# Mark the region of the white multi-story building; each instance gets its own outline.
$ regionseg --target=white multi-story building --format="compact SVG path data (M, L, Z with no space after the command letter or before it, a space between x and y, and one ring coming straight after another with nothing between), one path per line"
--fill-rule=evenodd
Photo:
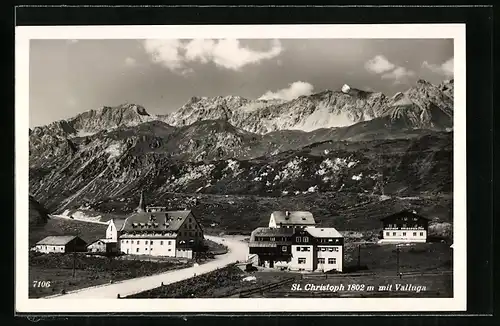
M414 211L405 210L382 218L383 227L381 243L396 243L419 242L427 242L428 225L429 219L419 215Z
M320 271L324 272L334 270L341 272L343 268L344 242L343 236L334 228L328 228L307 227L307 228L298 230L292 237L292 258L289 267L290 270L306 271Z
M333 270L342 271L343 267L344 243L343 236L334 228L321 228L315 227L315 222L311 212L272 212L268 228L260 227L252 232L249 244L249 255L259 265L267 267L284 268L299 271L329 271Z
M133 255L144 255L178 257L193 258L193 252L197 251L203 244L204 235L202 227L191 210L175 211L165 211L166 207L152 206L146 206L142 192L139 205L135 213L127 218L122 228L119 229L119 247L122 253Z
M141 212L133 215L127 218L119 238L121 252L133 255L143 255L181 257L192 258L193 252L198 250L202 244L204 231L190 209L184 211L171 211Z

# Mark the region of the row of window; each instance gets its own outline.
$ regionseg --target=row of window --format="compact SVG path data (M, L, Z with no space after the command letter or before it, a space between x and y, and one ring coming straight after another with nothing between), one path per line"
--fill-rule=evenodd
M336 264L336 258L328 258L328 264ZM325 264L325 258L318 258L318 264Z
M419 235L420 236L424 236L424 232L420 232ZM408 232L402 232L402 236L406 236L406 233ZM386 232L386 236L390 236L390 232ZM417 236L417 232L413 232L413 236ZM396 232L392 232L392 235L395 236L396 236Z
M286 237L256 237L257 242L258 241L287 241ZM319 244L320 243L338 242L340 241L339 239L325 238L322 238L318 239ZM309 241L309 237L305 236L306 237L296 237L296 242L301 243L308 243Z
M298 264L306 264L307 260L306 258L298 258ZM336 264L336 258L328 258L328 264ZM325 264L325 258L318 258L318 264Z
M318 251L324 251L335 252L339 252L339 248L337 247L320 247L319 246Z
M319 246L318 251L322 251L337 252L339 251L339 248L337 247L320 247ZM309 252L311 248L309 247L296 247L296 251L300 251ZM286 249L282 250L285 251L286 251ZM282 247L285 248L287 247Z
M153 247L152 246L149 250L150 252L153 251ZM140 248L136 248L136 252L138 253ZM145 249L144 247L144 251L148 251L148 250L147 246ZM168 251L171 252L171 250L169 247Z
M327 238L323 238L319 239L320 244L321 243L334 242L338 243L340 241L337 237L337 239Z
M401 227L405 228L408 227L415 228L422 227L421 225L415 224L414 224L410 226L405 223L403 223ZM392 228L396 228L400 226L397 224L387 224L387 226L385 227Z
M194 231L186 231L182 232L183 231L179 232L179 236L202 236L202 232L200 231L201 232L196 231L192 232Z
M145 240L145 244L148 245L148 244L153 245L154 243L154 241L153 240L147 241L149 240ZM124 243L128 244L129 242L128 240L121 240L122 244ZM160 245L163 245L164 243L164 241L162 240L158 242L160 242ZM137 240L136 243L137 244L139 245L140 244L140 240ZM134 243L134 240L130 240L131 245L132 244ZM167 244L170 245L172 241L168 241Z
M48 249L49 250L51 249L50 245L47 249L47 246L43 246L43 249L46 250ZM64 251L64 247L59 247L59 249L60 251ZM57 250L57 248L58 247L54 246L53 245L52 250Z
M284 237L256 237L256 241L285 241L288 240Z
M281 223L279 224L281 228L298 228L302 229L306 227L303 225L284 225Z

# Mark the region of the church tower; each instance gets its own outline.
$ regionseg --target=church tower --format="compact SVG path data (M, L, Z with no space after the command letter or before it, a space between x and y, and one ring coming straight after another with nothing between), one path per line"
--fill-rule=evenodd
M144 193L145 192L141 191L140 199L138 207L136 208L136 212L145 212L146 210L146 206L144 198Z

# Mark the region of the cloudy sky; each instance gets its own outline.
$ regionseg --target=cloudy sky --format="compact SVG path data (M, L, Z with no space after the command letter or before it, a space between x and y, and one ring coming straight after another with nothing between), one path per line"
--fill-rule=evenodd
M144 106L151 114L162 114L176 110L193 96L237 95L252 99L261 98L265 99L276 98L291 99L327 89L338 90L345 84L362 89L380 91L390 96L399 91L403 91L412 86L420 78L436 83L453 77L453 40L340 39L222 40L195 39L191 40L31 40L30 48L30 128L74 116L78 113L103 106L113 106L125 103L135 103Z

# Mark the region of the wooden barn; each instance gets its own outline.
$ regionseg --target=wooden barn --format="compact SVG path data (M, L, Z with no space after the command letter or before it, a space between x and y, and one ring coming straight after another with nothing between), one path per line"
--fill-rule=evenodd
M34 248L34 250L39 252L46 253L57 253L80 252L86 252L86 242L77 236L57 236L49 236L45 238L38 242Z

